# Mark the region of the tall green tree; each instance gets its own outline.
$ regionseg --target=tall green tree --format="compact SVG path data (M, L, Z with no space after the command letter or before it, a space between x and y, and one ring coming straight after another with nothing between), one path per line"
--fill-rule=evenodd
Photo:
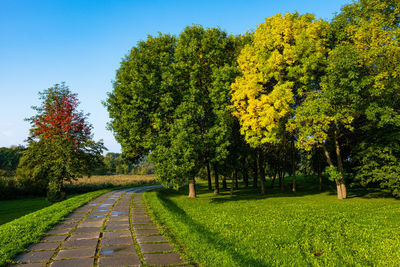
M18 177L25 183L30 183L42 190L47 186L47 196L50 202L62 201L65 197L63 190L63 182L72 180L82 175L90 175L101 160L101 154L104 148L102 141L97 142L93 141L91 132L92 126L87 123L87 115L77 109L79 102L76 94L73 94L65 84L61 83L39 93L40 98L42 102L41 106L33 107L37 114L28 119L32 126L28 140L29 145L24 152L19 164L17 171Z
M216 155L216 146L211 131L217 120L210 97L210 91L213 85L213 73L226 64L230 64L233 60L235 53L233 38L228 37L226 33L217 28L205 29L200 26L195 25L187 28L179 35L175 52L175 73L176 85L179 89L181 102L176 109L170 133L171 134L170 142L166 145L161 146L153 151L152 156L156 162L156 171L162 179L171 182L175 180L179 184L189 179L189 196L194 197L195 193L194 179L202 166L209 166ZM210 168L208 168L208 177L210 177ZM168 157L170 162L164 162Z
M334 35L333 49L329 55L327 70L321 84L321 90L316 90L308 94L306 100L302 106L296 110L296 116L295 120L299 129L299 145L307 149L311 149L312 145L316 144L323 148L329 165L328 171L331 177L337 184L339 199L346 198L345 173L343 163L342 146L341 141L350 131L354 131L355 127L361 125L363 129L356 129L362 132L377 133L376 129L397 126L400 118L398 92L400 88L399 83L399 67L400 51L398 43L399 30L398 3L394 1L376 0L364 0L342 7L342 12L336 16L332 24L332 31ZM368 151L363 143L364 151ZM335 161L331 154L336 155Z
M259 160L261 184L261 193L265 194L264 177L264 151L269 144L277 144L283 141L285 134L289 129L288 119L293 116L295 107L303 101L303 94L318 85L326 63L326 55L328 51L329 33L329 23L320 20L316 20L314 16L310 14L303 15L287 13L284 17L280 14L267 18L264 23L260 24L254 34L254 40L241 51L238 61L241 74L232 85L232 104L235 109L234 115L239 119L241 130L249 144L259 150ZM296 136L294 133L291 142L295 141Z
M104 104L108 110L111 121L108 128L113 131L116 139L121 145L124 158L135 161L153 150L158 144L168 140L168 134L175 109L180 102L180 95L177 88L174 84L175 82L173 68L175 63L174 54L176 43L175 37L168 35L159 34L157 37L148 36L147 40L139 42L130 52L121 63L121 65L116 74L116 79L113 85L113 91L108 96Z

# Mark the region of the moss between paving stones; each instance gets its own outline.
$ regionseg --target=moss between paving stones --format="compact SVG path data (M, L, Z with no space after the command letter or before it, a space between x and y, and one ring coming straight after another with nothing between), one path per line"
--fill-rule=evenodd
M107 192L111 191L111 189L105 189L76 196L64 201L55 204L35 212L29 214L10 222L0 226L0 266L5 266L9 264L15 263L14 259L16 255L26 250L25 248L30 244L39 242L41 238L43 238L49 229L64 219L69 213L95 198Z

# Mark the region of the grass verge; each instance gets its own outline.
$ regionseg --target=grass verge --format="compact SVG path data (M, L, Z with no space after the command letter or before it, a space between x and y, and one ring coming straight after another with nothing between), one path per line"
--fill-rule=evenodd
M337 200L335 192L301 191L295 196L289 193L282 193L269 189L268 195L262 196L250 189L237 190L232 198L227 190L216 196L208 192L206 186L198 185L198 199L187 199L185 188L178 192L164 189L159 191L145 193L146 202L151 206L151 212L159 224L168 229L164 231L180 249L187 259L202 266L302 266L306 265L319 266L396 266L400 261L400 208L399 201L392 198L377 198L373 196L358 196L352 195L346 200Z
M13 263L13 260L17 254L24 251L29 244L39 242L40 240L51 227L63 220L66 215L91 200L111 190L101 190L76 196L24 216L20 218L0 226L0 266L5 266L8 264Z

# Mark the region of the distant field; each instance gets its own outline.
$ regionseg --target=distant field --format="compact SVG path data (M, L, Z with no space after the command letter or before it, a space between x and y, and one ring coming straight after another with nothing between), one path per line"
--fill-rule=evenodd
M89 185L108 184L112 184L115 186L125 186L133 184L141 184L146 183L155 182L156 178L157 177L153 174L149 175L114 175L96 176L92 176L88 178L86 177L79 178L77 181L73 181L72 183L66 183L68 184L77 185L75 186L84 185Z

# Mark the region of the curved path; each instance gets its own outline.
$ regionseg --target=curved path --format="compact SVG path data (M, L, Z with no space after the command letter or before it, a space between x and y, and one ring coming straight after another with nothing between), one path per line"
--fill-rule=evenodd
M182 265L186 264L175 251L166 238L161 235L159 230L150 217L143 199L142 193L150 189L161 187L156 185L114 191L105 194L93 200L71 213L64 222L54 227L41 242L28 247L29 252L20 255L15 259L23 264L13 265L16 266L34 267L45 266L58 267L65 266L81 267L102 266L108 266L173 265Z

